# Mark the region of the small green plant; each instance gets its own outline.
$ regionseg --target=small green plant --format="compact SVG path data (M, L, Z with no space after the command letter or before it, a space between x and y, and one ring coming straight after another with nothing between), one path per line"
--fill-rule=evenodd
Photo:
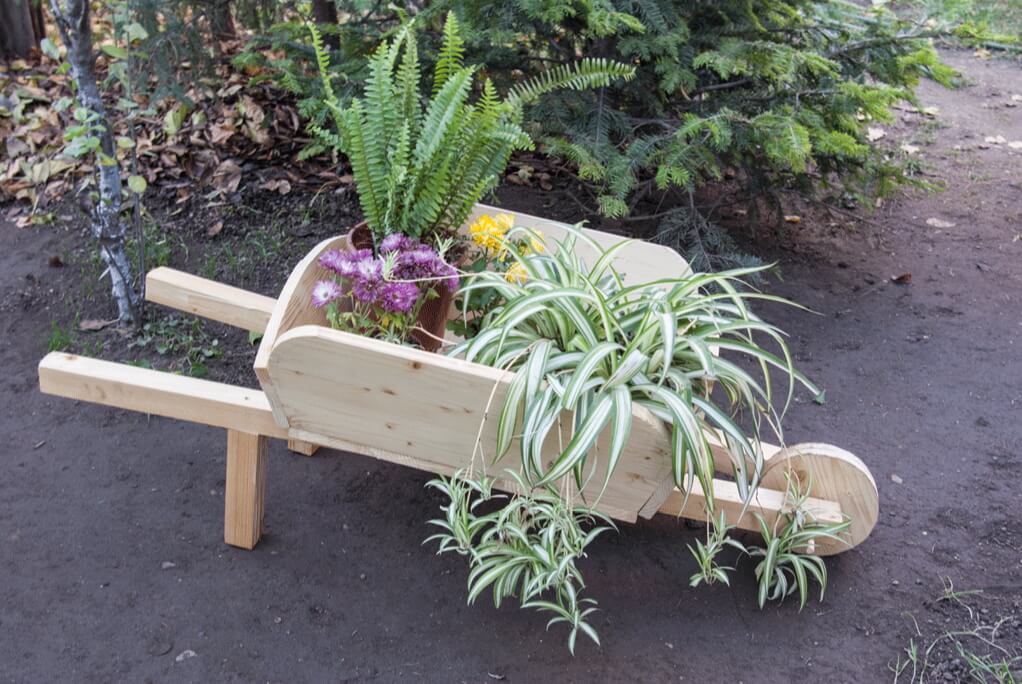
M690 586L695 587L703 583L711 585L719 581L729 586L728 572L733 571L733 567L720 566L716 561L717 556L728 546L736 549L742 552L746 552L746 547L740 542L727 536L736 526L727 524L725 515L722 511L717 520L707 524L707 541L705 545L697 539L694 546L688 545L689 549L698 564L699 571L690 577Z
M889 668L894 675L893 683L923 684L940 679L975 682L979 684L1020 684L1022 680L1022 645L1005 638L1005 623L1018 619L1007 615L996 619L982 618L961 600L963 596L982 594L977 590L960 592L954 589L950 579L945 578L943 595L938 599L968 609L968 621L965 626L944 631L931 638L925 637L914 617L909 614L913 621L915 633Z
M324 143L348 156L366 221L376 242L395 231L434 243L433 236L448 234L461 226L474 204L487 192L494 188L513 151L531 149L533 142L521 125L522 107L545 93L561 88L580 89L609 84L614 78L630 78L634 71L628 66L602 59L584 59L571 65L562 65L512 87L506 98L501 99L489 79L483 79L477 101L469 101L478 67L463 65L464 48L454 13L447 16L432 82L432 95L424 105L419 91L423 84L415 35L411 23L404 25L392 40L383 42L369 61L364 95L344 107L334 93L331 83L329 58L316 27L310 27L327 104L333 116L334 132L311 122L310 129Z
M427 483L448 498L444 518L430 521L444 530L426 540L439 542L438 553L455 552L469 557L468 602L473 603L486 589L491 589L495 607L499 607L505 598L517 597L521 607L554 613L546 628L562 622L570 627L567 646L573 654L580 632L599 644L597 632L586 619L596 608L596 601L579 596L585 584L575 562L585 556L585 550L600 534L615 527L609 519L586 506L574 506L552 487L531 488L517 472L507 471L507 477L522 493L516 496L493 494L494 479L486 476L475 479L461 471L451 478L439 478ZM477 507L488 502L501 502L503 506L489 513L477 514Z
M176 316L168 316L143 325L141 330L129 346L141 349L149 349L161 356L174 359L181 372L194 377L204 377L208 372L207 362L223 355L218 339L212 338L205 332L202 321L196 318L188 318Z
M74 339L70 329L58 325L56 321L51 321L51 328L47 343L47 352L64 351L71 349L74 343Z
M982 590L956 590L953 582L949 575L942 580L943 584L943 590L941 595L937 601L952 603L962 606L968 610L970 618L974 617L972 608L963 599L967 597L984 594Z
M758 603L762 609L768 600L780 602L797 591L799 595L799 609L803 609L807 601L811 580L815 579L820 589L820 601L823 597L827 584L826 566L821 558L813 553L816 543L824 539L842 543L840 535L851 525L849 519L836 523L821 522L815 519L806 505L812 482L800 483L796 477L789 475L786 497L786 509L771 526L761 515L757 515L764 546L747 548L750 556L761 559L755 569L758 586Z

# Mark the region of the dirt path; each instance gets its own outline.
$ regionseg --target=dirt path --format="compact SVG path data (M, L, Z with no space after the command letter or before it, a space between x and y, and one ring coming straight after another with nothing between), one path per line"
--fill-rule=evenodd
M336 451L305 459L272 444L265 538L253 553L221 545L225 436L218 430L47 397L37 392L35 366L64 293L46 259L74 238L53 229L2 229L5 248L0 254L0 360L6 372L0 396L0 428L5 436L0 463L0 681L431 681L446 682L616 681L889 682L889 665L918 629L931 637L967 618L959 606L935 601L947 576L958 588L984 590L968 598L981 620L1007 616L1001 643L1022 645L1022 385L1022 152L1000 143L977 149L987 135L1022 141L1022 106L1006 107L1022 89L1018 65L950 55L974 84L950 93L925 84L923 103L939 107L944 127L916 126L908 134L926 166L950 182L944 194L904 196L855 229L804 224L780 258L785 281L774 289L815 309L820 316L777 310L767 315L789 331L803 368L827 389L827 404L801 403L790 413L788 441L827 440L859 454L875 473L881 493L881 521L868 543L829 562L830 586L825 602L756 609L751 564L743 562L732 587L688 588L694 563L685 547L694 533L666 518L627 527L598 543L584 569L602 609L596 621L605 646L582 645L575 660L567 654L562 632L543 633L544 617L509 607L464 606L465 567L420 545L438 502L423 489L424 474ZM959 677L951 656L939 656L938 681ZM904 272L913 274L908 286L888 282ZM933 217L955 226L936 229L925 222Z

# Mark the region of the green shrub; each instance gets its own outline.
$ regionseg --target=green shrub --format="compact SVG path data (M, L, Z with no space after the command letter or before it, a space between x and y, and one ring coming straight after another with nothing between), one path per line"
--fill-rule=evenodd
M944 30L903 21L882 7L863 8L840 0L705 0L685 3L662 0L609 0L594 2L520 0L497 5L473 0L455 0L450 3L467 28L470 57L485 63L498 82L539 65L581 54L613 58L636 65L636 79L593 92L561 93L543 99L528 115L548 154L570 161L593 190L600 210L608 216L621 216L650 192L675 188L690 190L734 171L753 189L793 185L806 189L839 177L857 191L885 192L904 178L898 167L865 141L865 129L871 120L887 121L891 104L912 98L912 90L922 76L948 84L954 72L940 63L929 37Z
M527 130L544 143L545 152L570 162L580 179L592 189L597 208L608 216L622 216L649 194L672 188L692 190L733 170L755 191L791 185L804 189L839 180L855 192L885 193L907 179L896 164L866 142L865 130L872 121L888 121L892 103L912 99L912 90L922 76L948 84L954 73L939 62L931 38L949 33L950 24L910 22L879 6L865 8L840 0L706 0L682 3L665 0L605 0L601 2L515 0L505 3L451 0L430 5L415 18L427 41L440 42L443 12L453 10L464 29L467 62L482 65L498 87L507 88L554 65L570 64L581 56L618 60L636 66L636 79L591 91L561 91L541 99L526 112ZM365 60L373 40L367 25L386 35L400 17L383 13L364 21L329 28L342 37L334 61L341 66L335 82L342 102L366 76ZM291 38L294 25L281 25L277 47L293 46L289 56L276 62L282 82L303 97L303 112L313 118L322 115L319 93ZM341 2L342 15L364 16L358 2Z

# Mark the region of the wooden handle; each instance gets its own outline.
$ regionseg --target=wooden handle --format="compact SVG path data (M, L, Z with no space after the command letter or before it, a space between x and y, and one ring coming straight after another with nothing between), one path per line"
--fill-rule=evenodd
M39 365L40 390L44 393L250 433L287 439L287 430L276 426L266 396L260 391L148 369L58 352L52 352L43 358Z
M169 268L161 267L148 272L146 280L146 300L257 333L264 332L276 303L275 299Z

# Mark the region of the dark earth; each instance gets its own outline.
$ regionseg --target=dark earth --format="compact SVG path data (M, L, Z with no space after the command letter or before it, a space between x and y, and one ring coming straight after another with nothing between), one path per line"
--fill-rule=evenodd
M340 681L533 682L891 682L911 643L919 648L916 677L932 642L923 681L967 681L969 669L955 643L973 653L1003 658L1022 655L1022 243L1022 151L1007 144L1022 139L1021 71L1018 64L949 52L946 59L966 73L969 84L952 92L924 83L921 103L940 108L935 118L904 110L881 143L914 145L922 178L947 185L942 193L907 191L858 217L795 204L802 221L738 231L746 249L781 266L768 288L818 312L772 307L764 315L788 331L800 365L827 391L823 406L803 395L788 415L786 441L830 441L859 455L875 473L882 515L873 534L861 547L828 560L829 587L824 601L757 608L752 562L741 559L730 586L688 588L696 564L686 549L702 532L662 516L602 537L583 564L603 646L582 642L570 657L563 630L544 631L544 615L486 603L465 606L465 564L422 545L441 500L423 488L427 474L333 450L305 458L272 443L264 538L253 552L223 545L224 431L46 396L38 392L36 364L50 346L255 386L248 336L214 324L198 325L153 306L145 347L113 329L80 331L80 323L113 317L80 217L68 208L55 225L21 229L4 224L0 265L1 357L4 370L0 427L5 435L0 462L0 682L321 682ZM351 193L280 196L253 189L231 205L207 207L203 199L154 209L163 239L161 260L186 270L274 295L304 250L357 220ZM505 207L556 218L577 219L575 205L557 192L512 187L500 196ZM982 636L944 636L972 629Z

